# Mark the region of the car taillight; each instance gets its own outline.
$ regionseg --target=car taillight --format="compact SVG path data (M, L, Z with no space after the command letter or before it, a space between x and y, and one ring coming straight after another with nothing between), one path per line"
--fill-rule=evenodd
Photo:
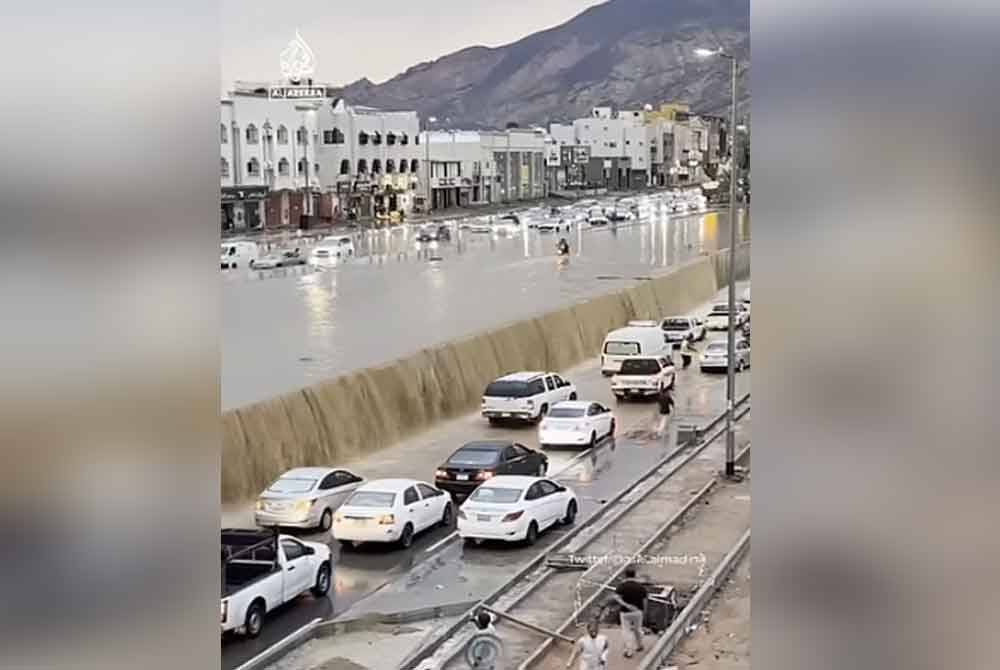
M449 473L446 470L438 469L435 474L436 479L437 478L446 479L449 477Z
M383 515L383 516L379 518L379 525L393 525L395 522L395 518L393 514Z
M524 511L516 511L518 512L509 513L503 517L502 522L512 522L517 520L523 516Z
M491 471L482 471L476 474L476 479L481 480L486 480L493 477L494 473Z

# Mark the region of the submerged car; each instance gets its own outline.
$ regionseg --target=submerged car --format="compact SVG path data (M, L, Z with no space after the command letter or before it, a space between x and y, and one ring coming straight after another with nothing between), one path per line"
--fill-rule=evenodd
M286 250L279 253L275 253L269 254L255 262L253 268L258 270L267 269L273 269L303 265L306 263L306 259L302 257L301 252L297 249L293 250Z

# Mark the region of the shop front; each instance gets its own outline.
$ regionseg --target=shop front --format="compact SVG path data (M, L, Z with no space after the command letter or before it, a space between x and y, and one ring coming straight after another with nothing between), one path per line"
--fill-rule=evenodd
M266 225L266 202L269 196L270 190L268 186L245 186L241 187L221 187L221 229L222 233L261 229Z

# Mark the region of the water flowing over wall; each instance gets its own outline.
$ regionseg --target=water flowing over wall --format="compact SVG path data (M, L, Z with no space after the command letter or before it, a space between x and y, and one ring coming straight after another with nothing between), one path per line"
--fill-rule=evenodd
M279 474L291 467L306 465L334 465L379 450L442 419L450 418L476 409L486 384L504 374L520 370L563 370L598 355L606 333L634 319L655 319L687 312L715 295L728 279L728 251L702 257L639 285L532 318L423 350L380 367L359 370L316 385L224 413L221 493L224 503L253 498ZM750 249L748 242L737 249L737 279L749 277ZM435 463L428 463L428 478Z

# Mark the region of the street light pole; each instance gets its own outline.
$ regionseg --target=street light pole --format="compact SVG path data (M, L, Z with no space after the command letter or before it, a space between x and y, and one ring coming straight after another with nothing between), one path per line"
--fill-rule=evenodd
M730 159L730 233L728 279L727 375L726 402L726 418L725 477L730 478L735 477L735 445L734 422L735 400L735 338L736 300L735 277L738 211L737 210L737 143L736 116L737 94L737 62L734 56L721 50L697 49L695 53L701 57L710 57L717 56L730 61L731 77L731 117L729 131L731 152Z

